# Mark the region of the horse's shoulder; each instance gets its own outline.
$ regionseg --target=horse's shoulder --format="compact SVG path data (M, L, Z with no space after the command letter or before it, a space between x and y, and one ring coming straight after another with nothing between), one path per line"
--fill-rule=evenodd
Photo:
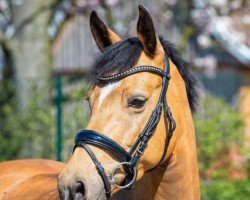
M5 192L2 197L3 200L16 199L39 200L42 199L54 200L59 199L59 196L57 188L57 178L59 174L39 174L34 176L33 176L22 181L10 188L6 191Z
M57 178L59 174L64 168L65 164L56 161L41 159L27 159L25 160L19 160L7 161L0 163L0 182L5 184L0 184L0 199L23 199L27 199L24 195L28 193L33 192L33 194L28 196L28 199L39 199L39 195L44 195L42 199L47 199L48 196L52 196L48 199L54 199L53 196L57 196ZM16 194L18 196L12 196Z
M57 172L63 170L65 164L63 163L51 160L43 159L23 159L21 160L17 160L5 161L0 163L0 176L4 175L9 172L19 173L32 172L44 173L45 172Z

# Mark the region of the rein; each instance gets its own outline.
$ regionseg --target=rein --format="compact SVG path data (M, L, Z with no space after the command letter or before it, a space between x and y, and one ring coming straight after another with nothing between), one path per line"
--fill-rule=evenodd
M167 103L166 94L168 87L170 78L170 67L168 58L165 58L165 63L164 70L162 70L153 66L140 66L132 68L124 72L116 74L111 76L105 77L101 77L99 80L104 83L108 83L118 81L128 76L132 75L136 73L148 72L156 74L162 77L162 89L159 98L158 102L155 108L152 112L150 117L146 125L129 151L127 151L121 146L111 139L104 135L95 131L91 130L82 130L78 132L75 138L75 143L74 150L78 147L84 148L91 158L95 165L97 170L103 181L106 194L107 198L109 198L111 193L111 185L123 189L132 189L135 183L137 175L137 166L140 159L144 152L147 147L148 142L152 137L159 122L163 109L163 111L167 118L168 124L168 131L166 134L166 139L164 151L160 160L156 166L146 172L152 171L159 166L165 157L170 140L176 127L176 124L171 112L170 108ZM118 158L120 162L112 171L110 176L107 175L104 168L98 160L93 152L88 145L94 145L104 149L114 154ZM127 174L123 183L119 185L114 177L116 170L121 166L123 166L126 173Z

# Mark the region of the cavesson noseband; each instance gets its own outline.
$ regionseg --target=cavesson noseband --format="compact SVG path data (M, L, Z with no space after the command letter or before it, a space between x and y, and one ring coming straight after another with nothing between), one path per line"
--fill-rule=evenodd
M166 100L166 94L170 78L170 67L168 58L166 55L164 70L162 70L153 66L137 66L130 69L124 72L116 74L111 76L105 77L101 77L99 80L103 83L107 84L113 82L118 81L128 76L132 75L136 73L148 72L156 74L162 77L162 88L158 102L149 119L146 125L129 151L127 151L113 140L102 134L92 130L82 130L78 132L75 139L75 143L74 150L78 147L84 148L91 158L94 163L99 174L103 180L107 198L109 198L111 193L111 184L122 189L131 189L136 181L137 173L137 165L142 155L147 147L148 142L154 133L158 123L159 123L162 111L163 110L166 115L168 123L168 130L166 138L164 151L160 160L158 164L154 168L149 170L150 171L156 168L163 160L167 151L168 146L171 138L176 127L176 124ZM88 145L88 144L103 148L107 150L116 156L120 161L120 162L113 170L110 176L107 175L103 167L96 157L95 155ZM122 185L118 185L114 176L117 169L122 166L127 174L124 181L123 181Z

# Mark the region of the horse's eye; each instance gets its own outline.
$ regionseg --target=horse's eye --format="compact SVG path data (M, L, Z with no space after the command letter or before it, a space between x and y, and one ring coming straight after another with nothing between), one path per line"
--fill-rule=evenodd
M137 108L137 109L141 108L145 105L146 99L143 97L134 97L128 100L128 106L130 107Z

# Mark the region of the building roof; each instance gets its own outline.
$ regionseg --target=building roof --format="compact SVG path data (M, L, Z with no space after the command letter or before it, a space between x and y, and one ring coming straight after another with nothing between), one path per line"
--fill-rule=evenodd
M250 8L244 8L244 9L231 15L225 16L218 16L213 19L211 23L212 30L212 35L227 49L229 53L233 56L241 63L247 66L248 67L250 67Z
M77 15L73 16L64 23L59 33L54 41L53 40L52 48L54 71L57 74L84 73L85 73L90 65L93 57L98 51L95 44L90 31L89 24L89 20L87 16L83 15Z

